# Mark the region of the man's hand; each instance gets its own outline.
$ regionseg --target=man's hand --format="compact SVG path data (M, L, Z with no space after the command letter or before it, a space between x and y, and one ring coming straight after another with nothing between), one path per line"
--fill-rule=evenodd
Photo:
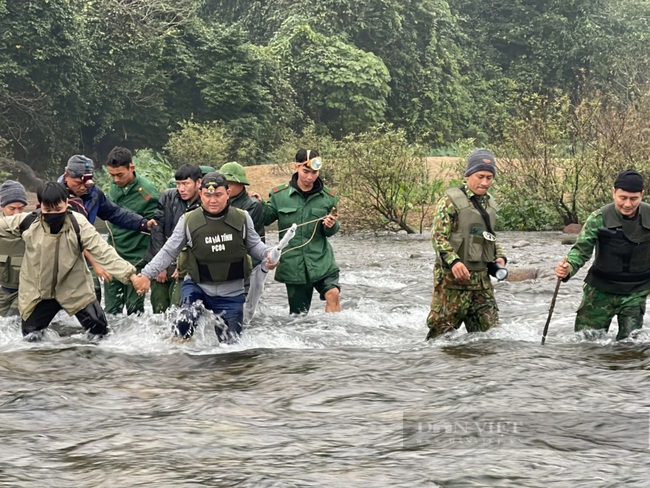
M130 281L131 281L136 291L140 295L144 295L149 291L151 282L147 276L141 274L135 275L135 274L130 277Z
M249 195L255 198L262 203L264 203L262 198L260 194L256 192L251 191L250 193L249 191Z
M323 225L328 228L331 228L335 225L338 215L337 213L331 212L323 221Z
M179 274L177 268L172 275L171 278L174 280L179 279Z
M113 276L96 263L93 257L87 249L84 249L83 253L86 258L92 267L97 277L108 282L112 281Z
M468 281L470 280L470 272L462 262L457 262L451 269L452 273L456 279L461 282Z
M95 262L94 264L93 262L93 269L98 278L99 278L108 282L112 282L113 276L103 268L100 266Z
M153 226L157 226L157 221L154 219L150 219L147 223L147 229L150 231Z
M555 271L556 275L559 279L563 279L567 277L570 273L571 269L571 265L568 262L564 261L562 262L557 264L555 268Z
M157 282L161 283L165 283L167 280L167 271L166 269L159 273L157 277L155 278Z
M271 254L270 250L269 253L267 255L266 264L266 268L269 270L275 269L279 264L279 259L277 263L273 264L270 259Z

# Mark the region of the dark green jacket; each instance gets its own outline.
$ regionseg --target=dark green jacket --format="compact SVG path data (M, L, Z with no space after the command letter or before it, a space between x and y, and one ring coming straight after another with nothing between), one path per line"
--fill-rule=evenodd
M127 209L148 219L152 219L157 209L159 194L158 190L150 181L136 174L135 181L123 188L112 182L108 194L109 199L118 206ZM131 263L136 265L142 262L150 242L149 234L117 227L109 222L109 241L115 248L120 256Z
M275 279L280 282L292 284L304 284L308 282L315 282L339 270L335 260L334 252L327 238L337 233L340 226L338 220L332 228L328 229L320 221L298 227L296 234L285 249L275 273ZM321 190L306 197L289 183L274 188L270 191L269 199L264 206L264 219L265 225L269 225L277 220L280 231L288 229L293 223L301 224L318 218L327 216L337 204L338 198L334 196L334 192L323 186L320 177L315 184ZM289 249L308 243L304 246L294 250ZM285 234L281 231L280 238Z

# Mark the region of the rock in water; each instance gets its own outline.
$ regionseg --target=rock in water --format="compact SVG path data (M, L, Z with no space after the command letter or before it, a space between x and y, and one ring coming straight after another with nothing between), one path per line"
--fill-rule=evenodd
M538 270L534 268L508 268L508 276L505 281L520 282L518 281L532 280L536 279L538 274Z
M573 235L574 236L566 236L562 238L561 243L565 245L571 245L575 244L576 240L577 240L577 236Z
M568 234L577 234L581 231L582 227L582 225L573 223L568 225L564 227L563 232L563 233Z
M530 246L530 243L522 240L523 241L518 241L512 244L512 248L521 248L525 247Z

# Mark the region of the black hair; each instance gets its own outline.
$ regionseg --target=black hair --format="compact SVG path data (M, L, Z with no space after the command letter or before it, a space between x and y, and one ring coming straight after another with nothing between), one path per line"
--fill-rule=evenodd
M62 202L65 202L68 198L69 194L68 190L60 183L51 181L45 183L38 188L37 193L37 198L41 206L55 207Z
M188 164L184 164L176 170L174 178L178 181L182 181L190 178L195 182L202 178L203 174L201 168L197 166Z
M304 162L308 161L307 154L307 149L299 149L295 157L295 162L300 163L304 163ZM319 156L319 154L317 150L311 149L309 152L309 159L315 158L315 157Z
M130 150L124 147L116 146L110 152L107 158L107 165L114 168L121 167L127 167L133 162L132 158L132 154Z

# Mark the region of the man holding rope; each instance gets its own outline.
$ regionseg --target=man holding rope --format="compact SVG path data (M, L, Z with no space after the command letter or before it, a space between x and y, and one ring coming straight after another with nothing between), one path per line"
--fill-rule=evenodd
M642 175L635 170L629 169L618 174L612 189L613 202L593 212L587 219L574 245L569 252L565 261L555 267L556 276L563 281L569 280L591 258L595 248L595 260L588 272L583 289L583 298L577 313L574 326L575 332L584 331L596 336L607 332L614 316L618 317L617 341L627 338L633 330L642 329L647 297L650 293L650 205L641 201L644 194L644 181Z
M310 309L314 288L318 291L321 299L326 302L325 312L337 312L341 309L339 295L339 268L336 263L333 250L327 238L337 233L340 227L335 210L338 199L331 190L325 187L319 175L322 162L316 150L300 149L296 155L296 170L289 183L274 188L270 191L269 199L264 206L264 224L269 225L277 220L281 235L294 223L298 225L296 235L283 252L281 261L275 274L275 280L284 283L287 289L288 299L291 314L307 313Z

